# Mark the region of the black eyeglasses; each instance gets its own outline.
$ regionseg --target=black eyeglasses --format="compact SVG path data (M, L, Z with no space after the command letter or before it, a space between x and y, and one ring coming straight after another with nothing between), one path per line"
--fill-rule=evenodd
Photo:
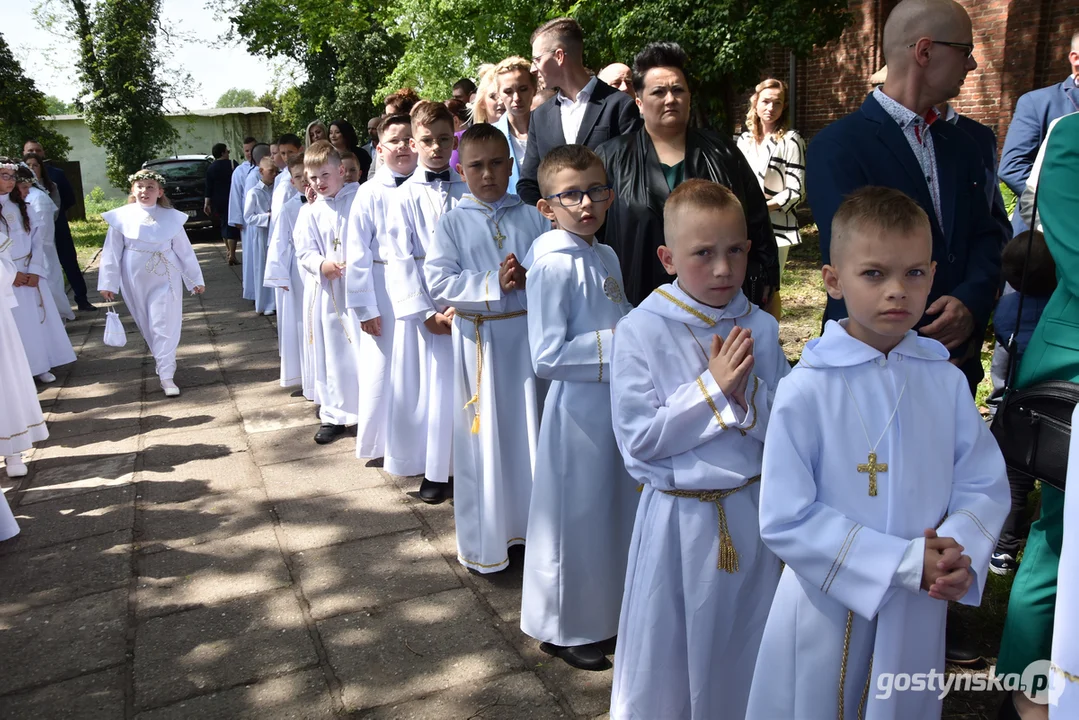
M972 43L959 43L935 40L931 40L931 43L938 44L962 50L965 54L965 58L969 59L973 54L976 46ZM907 46L908 48L913 48L918 43L913 43Z
M587 191L573 190L547 196L543 199L551 200L556 198L562 207L574 207L580 205L583 201L585 194L594 203L604 202L610 198L612 190L612 186L608 185L591 187Z

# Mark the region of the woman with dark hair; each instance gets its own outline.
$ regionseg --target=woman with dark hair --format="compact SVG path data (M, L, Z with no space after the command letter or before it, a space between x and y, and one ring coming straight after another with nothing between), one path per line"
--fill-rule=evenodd
M658 258L656 249L663 244L663 207L671 191L686 179L701 178L719 183L732 190L744 208L751 247L744 289L751 303L765 305L780 282L777 249L766 202L751 167L732 142L712 130L689 128L691 97L685 71L687 56L677 43L663 42L648 45L636 56L633 68L633 80L644 125L640 130L612 139L597 148L616 194L604 228L604 240L617 251L623 272L626 296L635 306L656 288L671 281Z
M43 157L35 153L27 153L23 155L23 161L34 173L36 179L36 183L43 191L47 193L58 209L61 205L61 198L58 186L53 181L46 170Z
M328 131L328 140L339 153L347 151L352 153L356 156L360 166L359 183L361 184L367 179L369 170L371 166L371 159L368 153L364 152L359 142L358 134L352 124L342 118L330 123Z

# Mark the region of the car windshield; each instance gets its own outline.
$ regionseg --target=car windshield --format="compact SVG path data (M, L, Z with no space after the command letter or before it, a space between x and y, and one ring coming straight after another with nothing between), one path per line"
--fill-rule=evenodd
M160 173L169 181L181 181L199 179L205 177L206 167L207 163L202 160L193 160L191 161L172 162L168 163L148 166L148 168Z

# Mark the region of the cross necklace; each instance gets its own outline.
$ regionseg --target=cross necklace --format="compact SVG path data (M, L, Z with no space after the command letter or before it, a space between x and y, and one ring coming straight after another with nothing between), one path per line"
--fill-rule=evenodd
M480 211L483 214L493 223L495 231L493 237L499 250L503 249L503 244L506 239L500 228L500 223L497 218L498 212L524 203L520 201L514 205L495 208L480 200L474 196L468 195L474 202L491 213Z
M888 471L887 463L877 463L876 449L886 434L897 413L907 385L907 379L905 378L894 408L881 434L876 443L871 442L865 422L861 415L858 405L845 374L840 372L845 384L866 437L867 442L870 446L867 463L857 464L856 469L858 473L867 473L869 477L869 483L868 492L869 496L877 496L877 475Z

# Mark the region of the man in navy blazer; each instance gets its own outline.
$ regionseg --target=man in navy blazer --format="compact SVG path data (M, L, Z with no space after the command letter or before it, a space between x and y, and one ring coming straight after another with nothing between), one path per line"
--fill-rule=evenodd
M953 0L932 0L929 4L906 1L896 6L885 25L884 48L889 71L884 87L876 89L855 112L829 125L812 140L807 153L807 195L819 230L822 262L828 264L832 217L845 196L860 187L874 185L895 188L915 199L930 216L933 233L933 258L937 266L927 311L916 327L923 334L938 340L951 350L953 361L965 372L973 390L983 374L980 361L981 338L993 308L1000 275L1000 254L1005 230L992 217L985 190L987 175L979 148L967 133L940 119L935 106L958 95L967 73L975 69L971 22L965 10ZM845 318L847 314L842 301L828 298L824 320Z
M537 177L540 162L550 149L569 143L582 144L594 149L607 140L638 129L641 121L638 108L630 97L588 74L583 64L583 33L578 23L570 18L559 18L545 23L532 34L532 72L538 72L548 88L560 88L559 92L532 112L525 155L517 185L517 194L527 203L535 205L541 197Z
M1079 31L1073 35L1068 57L1073 74L1060 83L1026 93L1019 98L1007 133L999 169L999 177L1016 195L1021 197L1039 149L1053 120L1068 114L1079 111ZM1028 228L1020 216L1017 205L1011 221L1016 235Z

